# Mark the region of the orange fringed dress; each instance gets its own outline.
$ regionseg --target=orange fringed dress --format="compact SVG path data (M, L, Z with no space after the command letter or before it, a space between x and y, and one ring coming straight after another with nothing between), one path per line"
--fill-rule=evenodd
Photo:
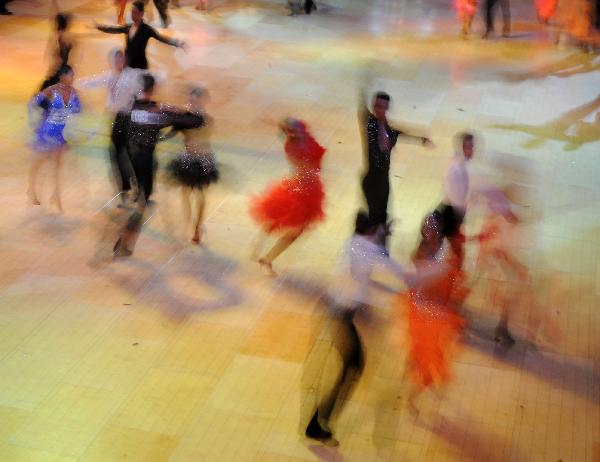
M325 150L311 135L307 134L299 139L288 139L285 144L285 152L293 171L293 175L285 178L278 183L272 185L260 196L252 199L250 207L250 214L268 233L288 229L303 229L316 222L324 219L323 205L325 196L323 187L320 177L320 166Z
M400 308L405 308L408 320L409 363L412 373L413 380L422 387L427 387L434 383L447 381L450 377L449 358L454 345L465 324L464 319L452 308L463 302L468 293L463 283L464 275L458 268L452 268L447 272L411 290L406 294L400 296Z

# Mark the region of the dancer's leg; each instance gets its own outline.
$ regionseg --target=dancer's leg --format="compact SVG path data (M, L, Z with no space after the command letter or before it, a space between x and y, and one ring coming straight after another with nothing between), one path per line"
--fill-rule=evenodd
M203 222L205 205L205 194L203 189L196 189L195 194L197 203L196 218L194 221L194 234L191 242L198 244L200 241L200 229Z
M37 205L41 205L39 200L36 192L37 178L39 171L45 159L40 155L36 155L30 167L29 176L29 180L28 195L30 200L32 204Z
M63 211L61 199L61 182L60 175L62 167L62 160L64 149L60 148L52 153L52 158L54 165L54 181L55 185L54 192L52 198L61 214Z
M266 255L259 260L259 263L267 267L272 271L272 262L292 244L302 233L303 229L288 231L285 235L280 238Z
M509 36L511 28L511 21L510 4L510 0L500 0L500 7L502 11L503 23L503 28L502 35L505 37Z
M192 189L187 186L181 186L181 201L184 218L187 226L191 218L192 211L191 206L191 199Z
M117 0L117 22L120 26L125 24L125 20L124 15L127 2L127 0Z

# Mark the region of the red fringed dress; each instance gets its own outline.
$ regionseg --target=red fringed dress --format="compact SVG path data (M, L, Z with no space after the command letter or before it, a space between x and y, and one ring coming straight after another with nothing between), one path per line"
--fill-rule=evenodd
M454 0L454 6L461 21L469 20L471 18L475 15L477 8L478 0Z
M535 5L537 12L538 16L542 21L547 22L555 15L558 3L558 0L535 0Z
M325 151L310 134L305 134L305 136L295 139L288 138L285 144L285 152L293 171L293 175L286 177L279 182L268 187L262 195L252 199L250 207L250 215L269 233L276 231L291 229L303 229L316 222L324 219L323 203L325 195L320 176L320 164Z
M427 387L434 383L446 382L450 377L450 369L449 365L453 347L465 324L464 319L457 313L453 307L461 303L468 295L463 283L464 276L460 269L453 267L446 272L412 289L407 293L399 296L399 308L405 309L408 319L409 362L412 373L412 379L420 386ZM428 264L441 264L434 261Z

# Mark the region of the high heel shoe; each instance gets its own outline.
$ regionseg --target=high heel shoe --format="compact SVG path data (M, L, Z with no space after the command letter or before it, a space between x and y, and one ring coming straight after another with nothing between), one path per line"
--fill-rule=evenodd
M28 190L27 194L32 205L41 205L41 204L36 194L32 190Z
M272 263L271 262L267 262L265 259L261 258L258 261L259 265L265 270L266 270L269 276L274 277L278 276L278 275L273 269Z
M191 240L192 243L199 246L201 238L200 237L200 231L198 230L197 229L193 236Z

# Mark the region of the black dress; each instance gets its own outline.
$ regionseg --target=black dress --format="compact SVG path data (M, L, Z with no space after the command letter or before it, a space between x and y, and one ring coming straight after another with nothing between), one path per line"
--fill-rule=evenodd
M186 152L179 154L168 164L167 169L174 181L180 185L195 188L202 188L219 180L219 173L214 154L211 152L208 140L210 133L210 122L208 118L202 116L206 123L201 127L186 129L178 129L184 133L186 148Z

